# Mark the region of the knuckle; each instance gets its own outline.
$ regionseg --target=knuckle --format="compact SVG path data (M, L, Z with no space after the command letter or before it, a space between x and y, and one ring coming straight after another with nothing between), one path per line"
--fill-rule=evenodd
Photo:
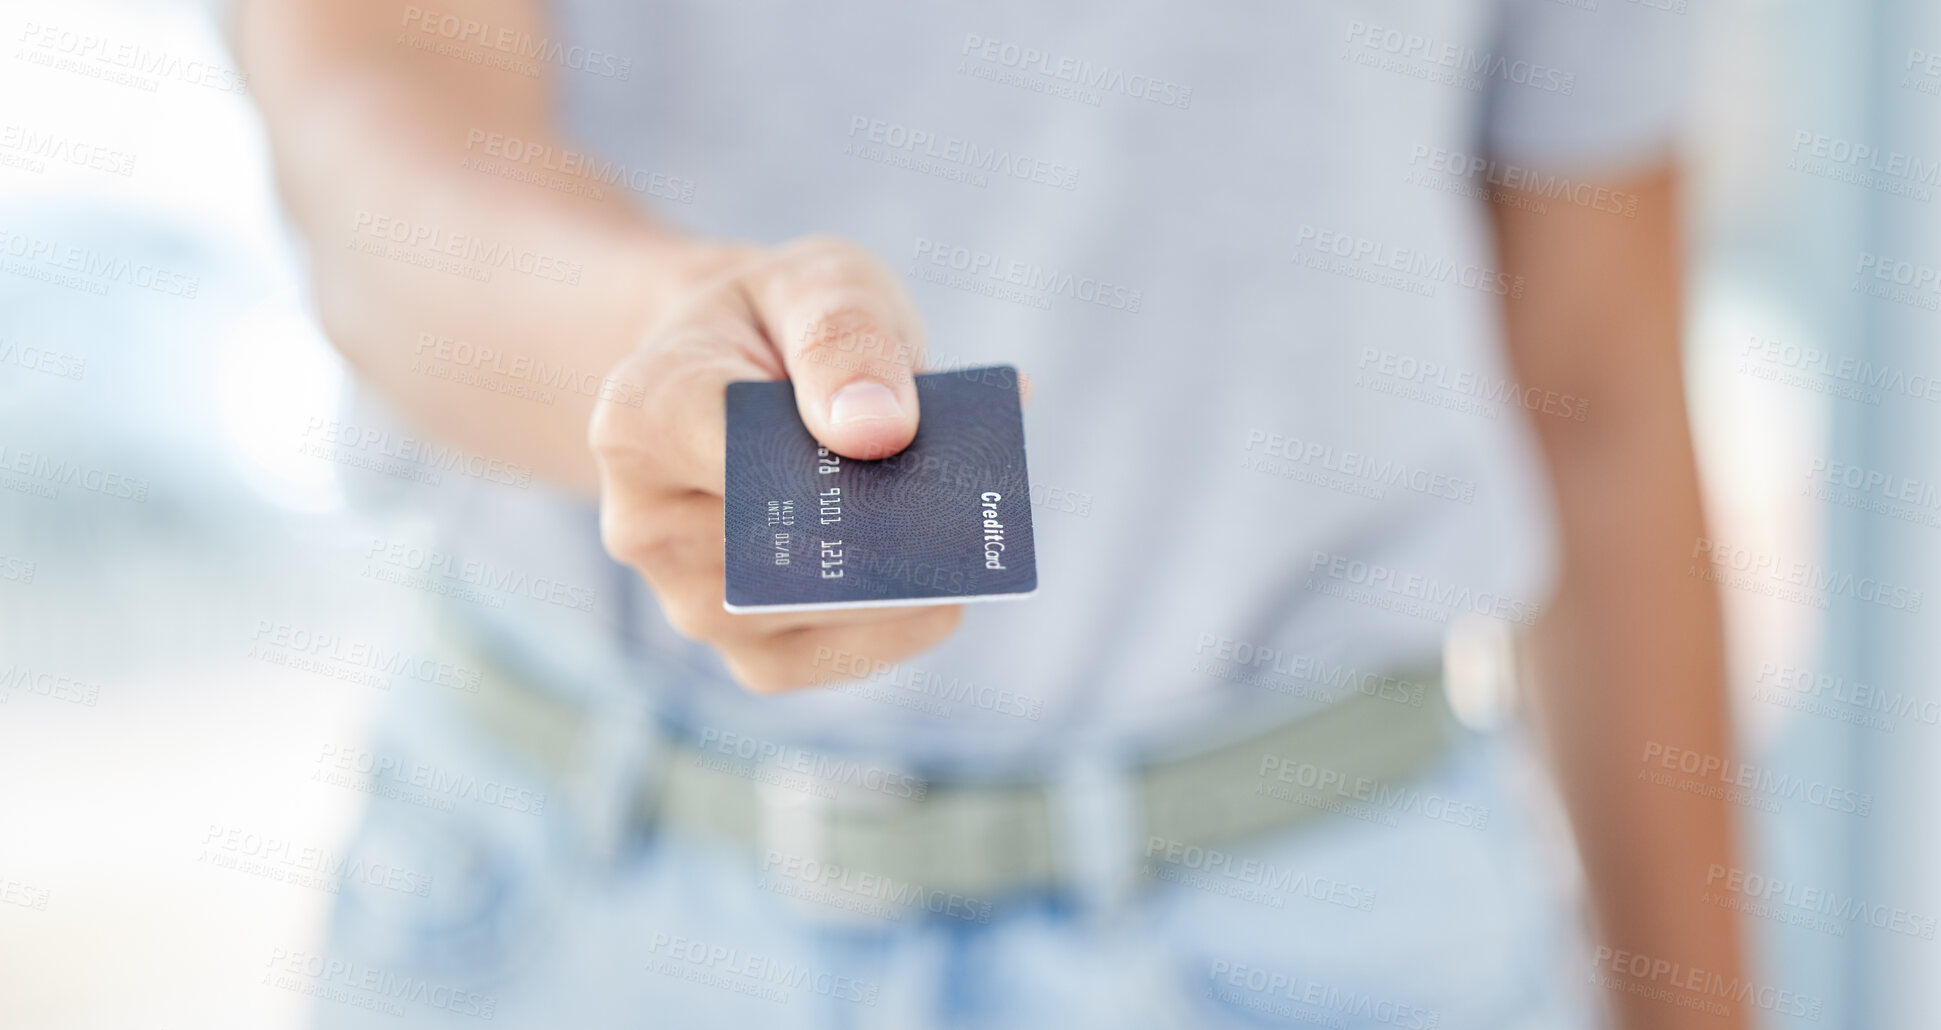
M637 428L641 420L641 413L628 407L612 404L602 400L596 404L588 423L587 444L597 458L606 458L616 454L638 435Z
M797 359L821 364L848 367L861 360L906 364L913 355L908 346L892 327L891 321L874 307L854 300L845 300L824 306L806 322L799 339L794 342Z
M738 649L723 649L721 652L731 674L740 685L751 692L759 694L773 694L806 686L806 680L800 670L779 659L773 651L757 645Z
M886 318L873 306L854 296L825 301L805 324L804 338L800 342L806 347L829 343L876 341L891 335Z
M679 542L670 535L655 528L650 520L633 511L621 511L610 505L603 505L600 516L600 534L603 546L610 556L649 577L659 571L673 566L680 550Z
M957 605L934 608L912 616L906 621L887 632L883 647L886 652L895 652L898 661L928 650L954 633L962 619L962 607Z
M956 633L963 620L963 614L961 608L954 610L946 616L941 617L936 627L935 636L928 646L935 646Z
M669 592L656 591L664 619L675 632L686 639L708 643L720 626L719 611L711 611L707 600L677 595Z
M847 287L885 292L901 283L896 274L870 250L846 240L834 237L816 236L799 239L786 245L777 253L771 272L801 296L813 288Z
M652 427L665 408L665 382L681 374L681 363L662 348L642 348L611 372L611 378L631 384L626 403L615 403L608 398L597 402L588 424L588 443L598 457L607 459L640 451L653 436Z
M682 410L684 399L694 396L705 385L699 382L712 368L716 360L707 340L699 333L685 332L658 342L646 357L645 398L644 408L654 414L655 429L679 428L667 426L669 414ZM635 439L629 442L638 447L648 443L643 439Z
M699 291L722 285L724 280L748 273L764 264L770 258L764 247L741 244L711 244L702 245L703 249L695 254L677 274L688 289Z
M848 239L834 234L814 233L792 239L782 246L779 256L785 261L803 268L813 268L823 265L834 267L869 261L872 257L867 250Z
M655 344L629 369L635 386L629 405L600 405L589 422L588 442L608 484L652 491L671 485L692 485L697 471L717 465L725 443L721 440L722 388L727 381L752 377L746 366L735 365L737 353L718 336L695 330Z

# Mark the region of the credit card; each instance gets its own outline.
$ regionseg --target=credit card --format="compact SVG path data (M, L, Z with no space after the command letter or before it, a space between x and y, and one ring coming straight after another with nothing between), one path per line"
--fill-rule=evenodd
M1038 582L1017 370L1008 365L918 375L919 429L908 449L874 462L843 457L819 445L801 421L789 381L741 381L726 387L725 542L724 607L733 612L922 605L1018 599L1032 595Z

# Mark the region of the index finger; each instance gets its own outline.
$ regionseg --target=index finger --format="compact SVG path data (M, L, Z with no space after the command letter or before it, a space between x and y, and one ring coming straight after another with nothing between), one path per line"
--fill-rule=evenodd
M662 330L653 343L632 355L614 370L614 377L638 388L604 397L596 406L587 435L599 466L603 489L646 497L694 491L723 495L725 476L725 388L729 381L778 378L784 370L778 357L756 329L746 299L731 290L727 295Z

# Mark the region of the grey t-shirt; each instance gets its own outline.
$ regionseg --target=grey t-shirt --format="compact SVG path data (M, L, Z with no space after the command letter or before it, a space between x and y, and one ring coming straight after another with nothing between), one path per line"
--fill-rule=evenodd
M1198 5L1127 2L1088 9L1014 1L920 5L693 0L648 4L560 0L548 67L567 129L598 162L536 172L631 195L688 232L761 241L832 232L869 246L900 270L925 315L933 364L1016 363L1035 380L1026 425L1042 588L1031 601L970 606L960 632L936 650L889 669L830 654L829 675L867 674L852 686L755 699L730 683L711 653L672 634L638 580L603 557L590 507L531 491L446 491L449 546L485 560L598 592L589 612L526 597L481 614L539 659L621 689L647 689L675 719L767 739L889 753L928 765L1030 760L1076 748L1135 748L1238 727L1360 687L1384 691L1375 675L1435 652L1448 622L1466 612L1527 625L1542 611L1552 580L1554 539L1527 419L1599 417L1584 399L1514 377L1500 348L1501 305L1522 302L1526 285L1496 268L1481 194L1513 185L1537 190L1543 207L1632 218L1636 201L1609 186L1622 172L1661 160L1674 140L1686 17L1634 0L1346 0Z

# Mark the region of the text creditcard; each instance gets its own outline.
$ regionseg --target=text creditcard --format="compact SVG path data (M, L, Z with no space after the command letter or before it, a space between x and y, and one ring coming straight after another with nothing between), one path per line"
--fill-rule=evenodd
M1036 590L1035 552L1017 370L1008 365L916 375L920 427L911 445L898 454L875 462L843 457L820 446L801 421L789 381L743 381L726 387L725 608L737 612L953 603L1024 598Z

